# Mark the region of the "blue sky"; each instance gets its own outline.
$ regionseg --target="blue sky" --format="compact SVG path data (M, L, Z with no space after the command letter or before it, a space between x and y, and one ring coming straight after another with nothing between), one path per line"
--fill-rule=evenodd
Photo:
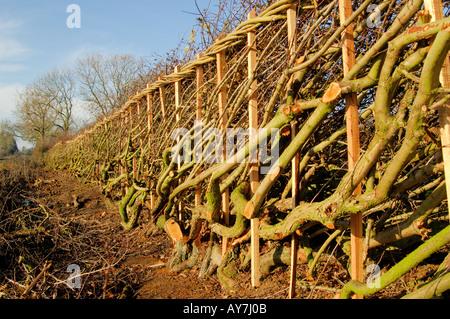
M149 56L155 53L162 54L176 47L183 37L187 38L196 21L196 16L185 12L197 12L194 0L130 0L126 1L86 0L73 0L69 1L55 0L0 0L0 120L12 119L15 93L53 67L71 67L77 59L89 53L122 54L132 54L138 56ZM77 4L80 9L80 28L67 28L66 20L73 13L66 11L69 4ZM200 8L206 8L210 0L196 0ZM212 7L216 1L212 0Z

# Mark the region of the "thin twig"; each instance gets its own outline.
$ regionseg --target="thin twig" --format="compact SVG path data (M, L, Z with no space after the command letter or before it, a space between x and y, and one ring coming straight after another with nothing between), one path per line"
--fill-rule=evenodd
M22 296L24 296L30 292L36 285L44 274L52 265L52 263L46 261L42 270L41 271L31 283L27 286L25 290L22 294Z

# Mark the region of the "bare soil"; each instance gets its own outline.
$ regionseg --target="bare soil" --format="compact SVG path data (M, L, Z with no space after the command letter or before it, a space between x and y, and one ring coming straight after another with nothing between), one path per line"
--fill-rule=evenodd
M27 181L22 180L15 194L15 206L11 208L44 226L44 232L20 238L0 236L0 294L0 298L118 298L185 299L250 298L268 298L272 299L287 298L289 282L289 267L277 267L268 275L262 277L260 288L253 288L250 283L250 273L248 269L235 274L234 278L238 283L238 290L231 291L221 286L216 274L204 279L198 278L199 271L197 267L178 273L171 271L166 265L172 254L172 244L165 233L150 226L148 213L145 209L139 220L139 226L131 231L124 231L121 227L116 205L104 198L99 185L84 182L66 172L57 172L39 169L39 173ZM328 260L321 263L314 278L307 278L308 266L298 264L297 275L297 298L322 299L333 298L346 282L350 279L347 271L338 260ZM418 266L395 283L369 298L397 298L411 291L417 283L428 281L443 259L431 258L427 262ZM70 288L66 283L69 275L66 271L69 264L80 265L82 277L81 288ZM0 233L6 233L7 221L13 221L15 216L9 216L3 204ZM44 264L50 261L52 265L26 295L23 292L43 270ZM391 255L385 267L391 266L402 257L393 253L386 253ZM45 210L51 216L45 220ZM23 205L29 205L28 214ZM76 195L78 204L73 203Z

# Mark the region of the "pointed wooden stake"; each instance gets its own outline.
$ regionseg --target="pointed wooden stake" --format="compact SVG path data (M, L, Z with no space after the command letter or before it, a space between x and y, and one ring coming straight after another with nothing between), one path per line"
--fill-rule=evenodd
M202 106L203 102L201 89L203 85L203 68L202 66L198 66L197 68L196 66L196 91L197 89L196 98L196 120L201 122L202 118ZM201 184L200 184L196 186L195 191L195 205L197 206L201 205L202 200L201 199ZM197 56L197 60L198 59L202 58L203 54L199 53ZM200 174L201 170L200 169L197 171L197 175Z
M166 120L166 115L165 98L164 87L162 86L159 87L160 99L162 113L162 117L164 123ZM158 77L158 80L161 80L161 77Z
M356 162L359 157L359 128L357 96L355 92L345 95L347 104L346 119L347 130L348 152L348 167L349 171L353 170ZM351 214L350 229L351 227L351 273L352 279L360 282L364 282L363 257L363 237L362 216L361 212L356 214ZM355 63L355 53L353 33L353 24L350 24L342 34L343 42L343 46L342 50L344 75L348 73ZM342 24L351 16L352 12L351 0L339 0L340 23ZM353 193L356 195L361 193L361 188L359 184ZM363 296L355 295L355 298L359 299Z
M150 93L148 93L147 96L147 128L150 132L149 137L150 141L152 138L152 133L151 133L153 122L152 100L153 96L151 93ZM147 88L150 88L151 84L149 83L147 83Z
M288 45L288 59L290 61L296 50L296 43L297 39L296 32L297 23L296 6L294 3L287 11ZM298 243L296 234L294 233L291 238L291 255L290 274L289 297L290 300L295 297L296 287L297 250ZM299 176L298 171L300 159L298 152L292 160L291 164L292 166L292 187L291 191L292 195L292 206L293 208L297 206L299 199ZM295 120L291 125L291 141L294 139L298 132L298 124ZM288 88L294 80L294 74L289 81Z
M181 116L181 80L177 80L174 85L175 87L175 104L176 120L176 124L178 127ZM184 209L183 204L180 200L178 209L179 213L179 220L182 221L184 220ZM179 154L177 156L177 169L180 170L181 166L181 158ZM181 66L177 65L174 70L175 74L180 72L180 67ZM180 135L177 139L177 143L181 140L181 136ZM178 182L179 184L183 181L179 180Z
M151 144L152 142L152 138L153 138L151 130L152 130L153 121L152 102L153 95L149 92L146 96L147 102L147 128L149 132L149 140ZM153 209L154 204L153 197L153 192L151 189L150 194L150 209ZM151 83L147 83L147 88L151 87Z
M259 218L251 218L251 282L253 287L259 287L260 283L259 233ZM257 139L258 119L258 104L256 88L257 90L257 82L255 79L251 85L249 91L249 102L248 106L249 112L249 129L250 133L249 137L251 141ZM248 46L251 48L248 54L248 77L250 80L253 78L256 68L257 52L255 38L256 40L256 32L254 30L248 32L247 41ZM259 185L259 172L257 150L255 150L250 156L250 189L251 197L255 193ZM253 8L248 15L247 19L249 20L256 17L256 12Z
M175 88L175 98L176 118L176 122L177 124L180 120L181 96L181 80L178 80L174 82ZM181 66L177 65L174 70L174 72L175 74L180 72L180 67Z
M226 110L227 104L227 92L226 85L223 85L223 80L227 71L225 51L221 51L216 54L217 68L217 84L222 86L219 92L218 101L219 106L218 115L222 117L220 121L220 128L222 132L226 132L226 125L228 118ZM222 207L224 222L225 225L229 225L229 189L227 188L222 194ZM222 255L224 256L228 248L228 238L223 237L222 246ZM225 151L225 143L223 146L223 160L225 161L226 152ZM222 179L226 178L226 176L223 176Z
M295 232L292 234L291 241L291 248L290 261L291 265L290 270L290 280L289 295L289 299L293 299L295 297L296 291L296 272L297 260L298 256L297 254L298 248L297 250L298 244L298 237ZM295 267L291 266L295 264Z

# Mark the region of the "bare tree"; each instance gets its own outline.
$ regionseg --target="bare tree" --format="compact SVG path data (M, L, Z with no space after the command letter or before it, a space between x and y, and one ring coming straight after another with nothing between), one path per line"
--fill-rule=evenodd
M47 94L43 88L44 81L42 79L27 86L23 91L19 92L17 97L15 114L17 119L14 128L16 134L26 141L33 143L43 143L47 141L49 137L54 136L56 114L51 104L54 103L55 98Z
M99 54L93 54L79 60L76 66L76 71L78 75L80 84L80 95L88 104L88 109L95 117L102 117L121 107L137 88L143 86L137 84L142 82L143 77L138 74L145 74L143 60L130 55L120 55L106 56Z
M64 133L68 133L70 129L74 126L73 112L74 106L74 100L76 96L76 82L73 71L68 69L63 69L55 68L44 75L41 81L44 94L52 101L51 106L55 113L55 117L54 125L61 129Z
M17 120L14 126L14 130L18 136L27 141L38 144L45 144L50 138L55 136L60 132L67 134L74 125L73 116L73 110L75 95L75 87L76 83L71 70L65 69L60 69L56 68L48 72L28 86L24 90L18 94L16 105L16 114Z
M18 151L16 141L10 129L10 124L6 121L1 121L0 124L0 157L5 156L11 155Z

